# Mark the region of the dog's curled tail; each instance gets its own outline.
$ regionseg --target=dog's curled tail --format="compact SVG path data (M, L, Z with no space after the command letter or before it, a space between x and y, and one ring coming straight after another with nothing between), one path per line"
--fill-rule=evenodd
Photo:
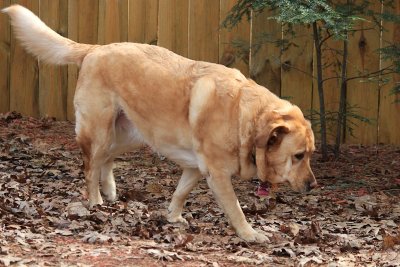
M29 10L19 5L13 5L2 10L2 12L8 14L11 18L11 22L15 34L27 51L37 57L41 61L50 64L55 64L59 65L66 64L75 64L80 65L83 59L89 51L94 47L93 45L81 44L75 42L60 35L51 29L34 14Z

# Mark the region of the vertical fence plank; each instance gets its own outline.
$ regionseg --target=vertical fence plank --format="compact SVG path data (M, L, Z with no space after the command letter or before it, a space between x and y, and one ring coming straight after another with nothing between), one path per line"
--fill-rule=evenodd
M83 43L93 44L97 44L98 40L99 10L99 0L69 0L76 2L77 8L75 18L77 21L76 25L77 29L77 34L78 42ZM70 19L72 19L73 14L70 14Z
M73 101L75 91L78 75L78 67L73 65L68 65L68 80L67 103L67 120L71 121L75 121L75 114L74 110ZM78 42L78 31L79 19L78 15L79 9L79 0L68 0L68 38Z
M192 59L213 62L217 63L219 60L218 44L219 40L219 15L220 5L219 1L211 0L204 0L200 1L196 0L189 0L189 46L188 57Z
M45 63L39 62L39 111L41 116L47 116L54 117L59 120L65 120L67 111L67 92L68 80L67 76L68 66L57 66L49 65ZM49 27L63 36L67 36L67 12L68 0L40 0L40 16L44 23L46 23Z
M107 44L117 42L124 42L128 40L128 0L100 0L99 7L99 16L98 39L98 44Z
M310 28L303 26L294 26L294 31L296 32L296 36L292 37L291 35L284 35L284 38L287 38L291 44L288 49L283 52L282 57L281 84L281 96L284 98L288 98L292 103L297 105L305 113L312 108L312 90L313 80L312 76L313 70L313 47L312 31Z
M68 0L68 38L81 43L96 44L98 40L98 22L99 4L98 0ZM68 68L68 82L67 119L71 121L75 119L74 114L73 99L75 92L76 84L78 76L78 67L71 65Z
M131 42L146 43L153 44L157 44L158 20L158 0L129 0L129 12L128 35L128 40Z
M252 20L252 31L250 69L250 77L260 84L266 87L275 94L279 96L281 95L281 49L279 45L282 38L282 25L275 20L267 19L267 14L265 13L270 12L266 10L261 15L253 15Z
M10 77L10 110L19 112L24 115L31 116L39 116L38 96L39 92L38 67L38 61L30 55L26 53L14 36L11 36ZM39 0L17 0L19 1L12 0L11 4L20 4L28 8L36 14L39 14Z
M249 64L250 30L250 22L245 19L244 18L240 24L231 29L222 28L220 31L219 42L219 63L230 67L239 69L245 76L249 76ZM231 9L237 2L236 0L220 0L220 25L226 17L228 13Z
M390 94L393 87L400 84L400 75L394 74L390 77L392 81L388 84L382 86L380 91L379 116L379 143L392 144L400 145L400 136L399 132L400 118L400 95ZM383 25L384 30L383 35L382 46L385 47L393 44L400 45L400 25L392 22L384 22ZM386 5L384 7L385 11L398 15L400 15L400 3L395 0L394 6ZM385 68L392 63L389 61L382 61L382 68Z
M353 111L359 115L373 120L371 124L368 124L353 120L357 124L354 128L353 136L346 133L346 143L374 144L377 140L377 127L378 105L379 85L375 82L367 82L366 79L355 79L348 82L348 92L347 99L350 106L355 106L360 107ZM378 29L372 29L374 26L372 21L362 21L355 27L361 29L353 34L349 39L349 43L354 44L349 47L348 70L348 77L353 77L367 74L379 70L379 66L380 60L377 51L380 47L380 33ZM381 8L380 1L374 1L371 6L376 12L380 12Z
M158 40L158 45L166 48L176 53L186 57L188 56L188 25L189 17L188 13L189 9L189 4L188 0L163 0L159 3Z
M9 111L10 107L9 73L9 69L10 67L9 63L10 47L10 25L8 16L2 15L0 18L0 97L0 114ZM10 0L5 0L0 2L0 10L10 5Z

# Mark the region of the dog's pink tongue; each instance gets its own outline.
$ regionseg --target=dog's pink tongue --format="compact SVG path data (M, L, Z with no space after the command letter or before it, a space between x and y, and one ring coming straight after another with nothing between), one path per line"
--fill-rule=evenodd
M270 184L267 182L261 182L257 188L256 195L259 196L268 196L269 194L270 188Z

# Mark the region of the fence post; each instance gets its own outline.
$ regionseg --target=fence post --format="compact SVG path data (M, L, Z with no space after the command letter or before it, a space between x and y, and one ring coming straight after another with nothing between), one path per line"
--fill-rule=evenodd
M0 97L0 114L9 111L10 107L10 96L9 79L10 71L9 73L10 67L10 28L9 17L3 14L0 18ZM10 0L4 0L0 2L0 10L10 5Z
M400 118L400 94L392 94L390 93L393 87L400 84L400 74L394 74L389 78L393 79L387 84L382 86L380 90L379 116L378 120L379 124L378 141L380 143L400 145L400 136L399 132ZM384 47L393 44L400 45L400 25L392 22L384 22L383 25L384 30L382 34L382 46ZM398 15L400 15L400 3L395 0L393 8L388 5L384 6L385 11ZM386 67L391 63L383 61L382 64L382 68Z
M243 18L242 22L238 25L231 29L221 28L219 32L219 63L230 67L239 69L245 76L249 77L250 37L250 22L245 18ZM220 25L236 2L236 0L220 0ZM240 47L235 47L232 42L241 43Z
M131 42L157 44L157 38L158 16L158 8L159 0L129 0L129 11L128 34L128 41Z
M282 27L280 23L275 20L268 19L267 16L268 12L272 15L271 11L265 9L264 13L257 15L252 14L252 31L250 69L250 77L260 84L264 86L274 93L279 96L281 95L281 48L279 44L282 38Z
M58 120L65 120L67 111L67 101L68 79L68 66L59 66L49 65L39 61L39 108L40 116L47 116L54 117ZM40 0L40 17L44 23L45 23L53 30L63 36L67 36L68 24L67 20L68 20L67 12L68 2L67 0Z
M377 138L377 125L379 90L379 84L376 82L369 82L360 78L349 81L347 85L347 99L350 107L355 105L360 108L354 111L358 115L374 120L370 124L363 123L359 121L353 121L357 124L354 128L354 137L347 133L346 136L346 143L376 144ZM348 70L348 78L363 75L379 70L380 64L379 54L376 52L380 47L380 31L375 27L371 21L362 21L355 28L362 29L349 36L349 43L354 45L349 45ZM379 13L381 9L381 1L373 1L370 8Z
M189 4L189 0L162 0L160 2L158 18L159 25L158 26L158 45L166 48L180 55L187 57L188 55L188 42Z
M11 39L10 74L10 110L20 112L22 115L39 117L39 105L38 101L39 95L38 62L33 56L29 55L16 39L13 35ZM22 0L16 1L12 0L11 4L20 4L31 10L34 14L39 14L39 0Z
M217 63L219 60L218 56L219 30L219 15L220 5L219 1L213 0L204 0L200 1L196 0L189 0L189 46L188 57L195 60L202 60Z
M287 38L292 44L282 53L281 84L281 96L288 99L294 104L298 105L300 109L304 112L311 109L312 98L313 74L313 41L311 28L303 26L293 26L296 35L292 38L291 34L284 35L283 38Z

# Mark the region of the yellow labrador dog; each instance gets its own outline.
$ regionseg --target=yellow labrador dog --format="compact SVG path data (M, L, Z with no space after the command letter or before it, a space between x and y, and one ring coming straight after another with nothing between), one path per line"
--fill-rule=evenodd
M310 167L310 157L314 150L314 136L310 124L304 117L299 108L277 97L266 89L247 79L237 70L215 64L187 59L158 46L132 43L116 43L102 46L77 43L61 36L46 26L40 19L27 9L17 4L2 10L10 16L16 36L27 50L44 62L51 64L75 64L81 67L74 100L76 116L76 139L83 153L86 181L90 206L103 203L99 187L108 201L116 200L116 187L113 175L113 160L118 155L146 144L183 167L183 173L169 207L168 221L173 222L186 222L182 215L185 198L203 175L216 198L239 237L247 241L262 242L268 240L264 234L255 231L246 220L235 194L231 181L233 174L247 180L256 175L264 182L277 183L288 182L295 191L308 191L317 184Z

